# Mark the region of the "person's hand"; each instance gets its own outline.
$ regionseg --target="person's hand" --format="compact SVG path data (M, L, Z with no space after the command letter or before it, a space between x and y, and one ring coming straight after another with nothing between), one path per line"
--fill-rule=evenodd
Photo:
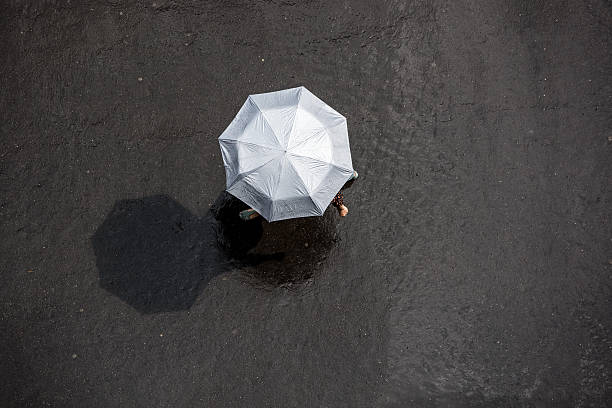
M346 216L348 213L348 208L344 205L343 205L339 207L339 215L342 217Z

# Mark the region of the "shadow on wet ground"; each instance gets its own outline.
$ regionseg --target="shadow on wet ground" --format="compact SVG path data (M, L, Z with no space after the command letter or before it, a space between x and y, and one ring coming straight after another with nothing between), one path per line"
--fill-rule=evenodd
M108 216L91 238L99 274L100 286L112 293L143 313L150 313L188 309L194 302L201 288L213 277L216 271L209 263L216 264L211 246L213 232L203 221L168 196L157 195L149 197L117 201Z
M299 218L270 223L259 217L247 222L242 221L235 215L249 207L229 194L223 192L210 209L215 221L218 245L234 263L255 285L293 287L310 281L337 241L336 228L336 214L330 209L321 217Z
M189 309L208 282L221 273L237 270L252 284L264 288L295 288L310 281L336 241L335 216L330 210L322 217L305 218L269 223L260 217L246 222L241 220L237 214L248 206L226 192L222 192L204 217L198 217L170 197L163 195L117 201L107 217L91 238L99 274L100 286L121 299L142 313L156 313Z

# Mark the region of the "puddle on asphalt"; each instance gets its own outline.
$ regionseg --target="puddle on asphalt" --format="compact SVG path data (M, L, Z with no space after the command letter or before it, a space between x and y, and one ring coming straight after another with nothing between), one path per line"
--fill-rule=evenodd
M247 276L252 284L273 287L283 286L289 288L302 284L308 284L327 257L337 240L335 214L330 210L321 217L312 217L287 220L270 223L259 217L247 222L242 221L235 216L248 206L227 193L222 193L210 210L214 217L218 243L237 268Z

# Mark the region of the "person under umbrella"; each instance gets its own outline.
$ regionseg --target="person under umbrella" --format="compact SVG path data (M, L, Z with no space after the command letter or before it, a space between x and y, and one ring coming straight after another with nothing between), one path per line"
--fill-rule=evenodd
M240 216L246 220L260 215L269 222L301 217L322 216L331 201L344 217L348 211L339 190L356 175L352 165L346 118L318 98L303 86L279 91L250 95L234 119L219 138L226 175L226 191L251 207Z

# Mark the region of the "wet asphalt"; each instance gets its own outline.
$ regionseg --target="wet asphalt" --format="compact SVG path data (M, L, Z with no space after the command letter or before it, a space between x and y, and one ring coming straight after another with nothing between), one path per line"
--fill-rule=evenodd
M612 407L612 56L612 7L609 1L262 1L50 1L9 1L0 14L0 141L0 406L14 407ZM361 177L343 193L351 213L342 219L330 208L324 216L273 223L237 221L235 214L245 206L224 192L225 178L217 139L248 95L303 85L347 117L353 162Z

